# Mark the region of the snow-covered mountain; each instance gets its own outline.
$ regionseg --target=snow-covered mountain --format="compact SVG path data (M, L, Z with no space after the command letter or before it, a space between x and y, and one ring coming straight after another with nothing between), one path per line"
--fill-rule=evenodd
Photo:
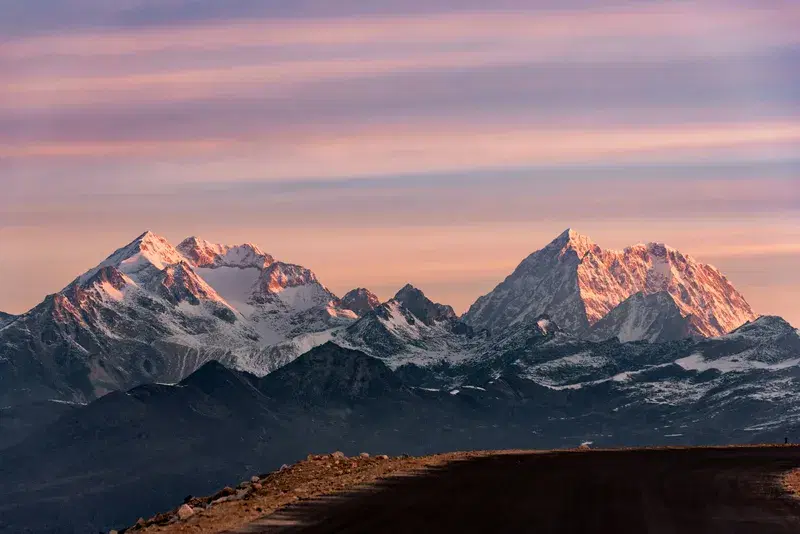
M363 288L357 288L348 292L341 300L341 307L348 309L354 312L359 316L363 316L381 305L379 298L373 293L367 289Z
M57 399L84 402L104 393L148 382L177 382L211 359L262 377L328 340L381 359L394 369L410 364L421 366L454 365L491 360L525 348L543 337L566 342L613 339L656 342L721 335L756 317L749 306L718 271L663 245L637 245L620 252L606 251L570 230L541 250L531 255L489 295L480 298L460 320L450 306L435 303L409 284L383 305L366 289L355 289L340 300L305 267L279 261L253 244L222 245L191 236L174 248L165 238L146 232L25 314L0 321L0 402Z
M480 343L472 334L472 329L459 320L451 307L436 303L427 298L423 292L409 284L404 287L390 300L365 315L352 325L334 335L333 341L342 346L355 349L384 360L390 367L397 367L412 362L423 365L443 361L458 361L478 355Z
M574 334L587 335L592 327L638 292L646 296L658 293L669 294L682 317L689 319L692 335L711 337L722 335L755 318L755 314L745 300L716 268L699 262L663 244L634 245L622 251L604 250L584 236L569 229L545 247L526 258L509 277L488 294L478 299L464 316L464 320L476 329L485 328L493 331L511 327L525 317L547 314L562 328ZM631 318L625 321L615 317L621 328L647 322L644 318ZM617 314L629 314L640 308L635 299ZM606 328L605 334L629 334L633 332L611 332Z
M217 360L237 368L263 374L330 337L316 334L348 326L358 318L353 311L340 307L338 298L319 282L313 272L296 265L279 262L252 244L231 246L214 244L192 237L175 247L162 237L146 232L25 314L3 324L0 334L0 399L12 402L53 398L85 402L107 392L149 382L177 382L208 361Z
M641 291L628 298L599 321L592 326L587 338L598 341L616 337L623 342L639 341L662 342L688 338L696 335L693 331L690 317L684 317L670 294L666 292L647 294Z

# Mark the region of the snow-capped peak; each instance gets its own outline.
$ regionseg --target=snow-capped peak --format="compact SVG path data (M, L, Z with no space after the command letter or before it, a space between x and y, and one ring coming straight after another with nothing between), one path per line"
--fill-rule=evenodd
M361 316L377 308L381 303L377 296L366 288L357 288L350 291L341 298L341 307L352 311Z
M552 241L546 248L556 249L561 251L568 250L575 250L581 257L590 251L598 247L589 237L579 233L571 228L569 228Z
M436 322L453 320L457 318L456 314L451 306L436 303L427 298L423 292L410 284L407 284L395 295L394 300L400 303L415 316L427 324L432 324Z
M526 316L547 313L565 330L574 334L587 335L589 329L634 294L641 292L645 295L661 292L669 293L683 318L691 318L692 333L707 337L722 335L755 318L755 314L745 300L719 271L711 266L702 264L670 247L660 243L633 246L620 251L603 249L586 237L568 229L547 246L526 258L510 276L489 294L477 300L464 317L475 328L501 329L517 323Z
M193 236L183 240L176 249L194 266L204 268L230 267L263 269L275 262L272 256L262 251L257 245L250 243L235 245L216 244L200 238Z
M152 269L162 271L167 267L184 261L183 256L164 238L150 231L146 231L130 243L114 252L109 257L96 267L88 271L75 281L79 284L83 284L90 279L102 268L112 266L136 281L138 276Z

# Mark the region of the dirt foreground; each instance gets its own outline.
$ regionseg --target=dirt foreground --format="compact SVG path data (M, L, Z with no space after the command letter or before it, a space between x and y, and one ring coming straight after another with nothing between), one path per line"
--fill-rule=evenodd
M234 488L228 487L211 496L196 498L187 501L183 506L147 519L140 519L138 523L119 533L179 533L208 534L222 532L242 526L292 503L350 489L388 477L417 474L432 467L443 465L450 462L494 454L507 454L512 451L496 452L460 452L421 457L389 457L384 455L348 457L339 452L326 455L310 455L306 460L272 473L255 476Z
M185 505L138 524L125 532L214 533L326 533L487 532L527 532L569 534L596 532L682 534L721 532L728 534L784 534L800 532L800 498L793 498L792 491L800 495L800 447L681 448L541 452L519 451L453 453L419 458L382 456L347 458L340 453L317 456L271 474L254 477L234 488L225 488L213 496L189 499Z

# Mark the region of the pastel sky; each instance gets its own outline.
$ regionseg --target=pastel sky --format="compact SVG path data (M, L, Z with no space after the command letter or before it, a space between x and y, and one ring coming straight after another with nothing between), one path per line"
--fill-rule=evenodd
M781 315L800 327L800 3L791 0L609 1L583 0L0 0L0 311L23 312L148 228L176 242L191 234L226 243L254 242L280 259L309 267L337 294L365 285L386 299L408 281L460 311L499 282L525 257L570 226L610 249L647 241L663 241L723 270L759 313Z

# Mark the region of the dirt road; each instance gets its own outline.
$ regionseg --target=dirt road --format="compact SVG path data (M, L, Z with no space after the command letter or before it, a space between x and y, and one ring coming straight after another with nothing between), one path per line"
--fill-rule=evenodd
M733 534L800 533L800 501L787 495L780 484L780 475L800 465L800 448L793 447L600 451L492 456L448 464L420 476L386 480L375 488L336 497L298 503L235 532L325 534L329 533L524 532L570 534L574 533Z

